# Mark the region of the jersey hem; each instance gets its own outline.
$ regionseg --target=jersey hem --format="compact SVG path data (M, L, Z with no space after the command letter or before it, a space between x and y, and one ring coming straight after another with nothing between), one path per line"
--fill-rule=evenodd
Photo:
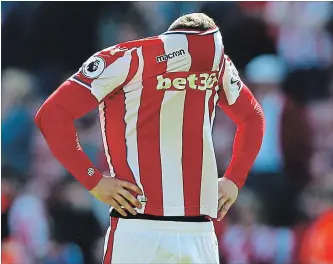
M149 213L153 212L155 214L159 216L185 216L185 213L179 214L180 209L181 210L185 212L186 211L187 212L186 216L198 216L197 212L200 212L199 215L206 215L212 218L217 218L217 209L205 206L197 207L174 207L156 208L152 206L147 206L146 204L145 209L146 210L142 213ZM164 213L166 210L167 214ZM174 214L171 212L175 212Z

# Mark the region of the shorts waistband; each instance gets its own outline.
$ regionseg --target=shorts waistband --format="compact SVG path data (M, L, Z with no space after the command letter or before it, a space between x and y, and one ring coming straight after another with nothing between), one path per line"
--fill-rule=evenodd
M210 222L209 218L208 217L203 215L199 216L158 216L146 214L141 214L133 215L129 213L126 217L122 216L120 213L115 210L112 210L110 214L111 217L126 219L149 220L159 221L178 222Z

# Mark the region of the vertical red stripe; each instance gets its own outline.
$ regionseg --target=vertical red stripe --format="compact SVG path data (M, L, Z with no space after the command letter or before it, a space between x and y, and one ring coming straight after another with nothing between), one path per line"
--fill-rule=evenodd
M201 187L202 169L203 147L203 125L205 106L205 92L198 90L187 90L185 99L183 129L183 142L182 161L183 177L184 199L185 215L200 215L200 199ZM199 73L206 71L211 71L213 64L215 52L214 34L202 36L194 35L187 35L188 45L188 49L192 59L190 71Z
M139 62L138 56L136 51L132 51L132 57L129 72L126 79L121 87L117 87L114 91L118 90L118 92L114 94L114 93L105 99L105 106L104 110L105 120L105 132L110 158L111 156L111 164L113 165L116 176L119 179L128 181L135 184L134 176L127 162L127 155L126 136L125 132L126 128L126 124L124 120L126 112L125 101L125 95L123 90L120 90L132 80L138 70Z
M117 227L119 219L117 218L110 218L110 225L111 229L110 231L108 240L107 244L107 248L104 256L103 263L104 264L111 264L113 250L114 242L114 237L115 231Z
M127 162L127 151L125 133L126 125L124 119L126 109L125 108L125 93L121 90L120 92L105 101L105 133L107 137L107 143L112 165L113 165L116 176L119 179L128 181L135 184L135 180L132 172Z
M164 91L160 90L161 91L156 90L157 84L156 76L165 73L167 65L167 62L156 63L156 56L165 54L164 45L161 39L157 38L150 40L148 45L144 45L142 50L144 59L143 80L143 87L138 114L137 131L139 167L140 175L140 179L144 189L145 195L147 199L147 204L145 210L145 214L163 215L163 197L161 164L160 151L160 111L162 102L164 95Z

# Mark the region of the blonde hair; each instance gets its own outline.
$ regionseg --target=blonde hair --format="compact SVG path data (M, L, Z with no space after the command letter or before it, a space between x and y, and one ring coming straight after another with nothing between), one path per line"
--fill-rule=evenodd
M173 22L170 26L168 30L185 29L193 29L200 30L202 31L211 29L217 26L214 21L214 20L205 14L203 13L190 13L192 14L187 14L180 17Z

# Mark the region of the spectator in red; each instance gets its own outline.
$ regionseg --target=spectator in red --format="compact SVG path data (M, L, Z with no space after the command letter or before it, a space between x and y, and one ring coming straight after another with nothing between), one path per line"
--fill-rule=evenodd
M305 208L308 214L312 218L317 218L314 222L307 227L300 245L299 261L303 264L329 264L333 263L333 211L333 182L330 177L310 188L306 192L304 197L305 203Z

